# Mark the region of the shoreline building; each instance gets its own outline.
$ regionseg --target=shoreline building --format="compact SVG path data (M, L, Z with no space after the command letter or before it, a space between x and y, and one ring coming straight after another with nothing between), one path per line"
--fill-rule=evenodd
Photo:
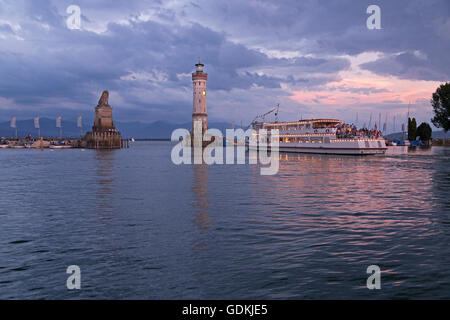
M207 118L206 99L206 86L207 78L208 74L203 72L204 64L200 63L200 57L196 65L196 69L195 73L192 73L193 91L193 102L192 125L192 137L193 141L195 141L194 137L197 135L201 135L202 138L198 140L203 142L203 136L208 128ZM199 132L200 126L196 128L194 124L197 121L201 121L201 133Z
M92 128L92 132L88 132L85 137L87 144L87 148L100 149L117 149L122 147L121 133L117 131L113 122L112 115L112 109L108 102L109 96L109 92L105 90L102 95L95 109L95 115L94 124Z

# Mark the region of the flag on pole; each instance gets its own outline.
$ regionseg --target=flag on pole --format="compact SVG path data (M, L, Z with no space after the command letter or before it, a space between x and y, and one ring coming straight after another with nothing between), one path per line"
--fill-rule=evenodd
M40 121L39 117L35 117L37 118L34 118L34 126L37 130L38 129L40 128L40 124L39 119Z
M12 117L11 120L10 127L12 128L16 128L16 117Z
M80 116L82 115L78 116L77 123L77 125L80 129L82 126L82 116Z
M61 124L61 116L58 116L56 119L56 126L57 128L61 128L62 127Z

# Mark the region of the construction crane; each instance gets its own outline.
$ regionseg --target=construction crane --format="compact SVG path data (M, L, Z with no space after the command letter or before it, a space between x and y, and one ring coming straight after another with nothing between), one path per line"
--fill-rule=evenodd
M265 122L265 117L271 113L275 111L275 122L278 122L278 114L279 108L279 104L278 102L277 107L273 108L267 112L261 115L257 115L245 129L245 131L249 129L256 121L258 119L262 119L262 122Z

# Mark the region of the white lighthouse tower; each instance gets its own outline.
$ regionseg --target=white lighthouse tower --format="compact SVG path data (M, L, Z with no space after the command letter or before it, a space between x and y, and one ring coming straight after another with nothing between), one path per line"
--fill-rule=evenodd
M195 73L192 73L193 89L193 103L192 126L192 135L194 136L200 134L199 129L202 128L201 136L205 133L208 128L207 120L206 97L206 91L207 73L204 73L203 70L204 65L200 61L200 57L198 63L195 65L196 69ZM197 125L196 127L195 123L199 124L198 120L201 121L201 126ZM200 139L201 142L204 139Z

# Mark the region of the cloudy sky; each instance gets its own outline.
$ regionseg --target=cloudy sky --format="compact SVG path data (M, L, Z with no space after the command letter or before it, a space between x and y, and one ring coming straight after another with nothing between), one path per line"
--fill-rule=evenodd
M248 123L255 115L265 112L280 102L280 121L316 117L334 117L351 122L368 123L371 113L373 121L388 118L389 131L395 114L398 125L406 116L408 109L420 121L429 121L433 112L429 102L432 92L442 83L450 80L450 0L379 1L375 0L288 0L284 1L240 0L145 1L141 0L114 1L110 0L0 0L0 120L6 120L13 116L26 119L36 115L52 117L59 115L68 120L80 114L90 118L102 91L108 89L116 120L151 122L158 120L174 122L189 122L192 110L192 89L190 76L199 55L208 74L208 111L210 120ZM377 4L381 10L381 29L367 29L367 6ZM81 30L68 29L67 20L70 15L66 10L71 4L81 8Z

